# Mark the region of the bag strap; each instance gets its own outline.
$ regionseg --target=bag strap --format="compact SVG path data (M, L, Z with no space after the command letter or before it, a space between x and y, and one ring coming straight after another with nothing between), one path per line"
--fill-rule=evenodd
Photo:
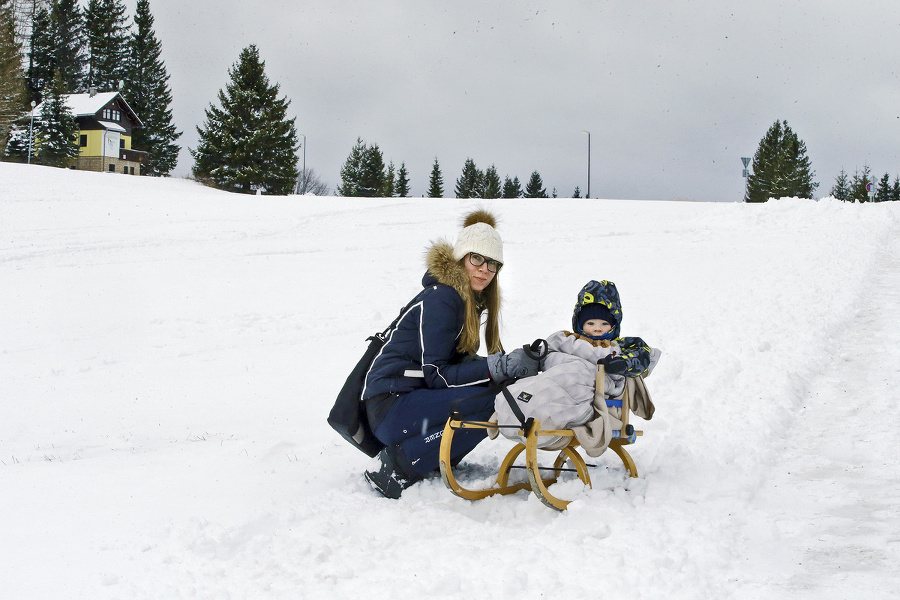
M399 312L397 317L382 331L366 338L366 342L378 337L383 343L386 339L388 332L396 326L401 318L408 309L420 299L421 292L415 295L413 299L404 306Z

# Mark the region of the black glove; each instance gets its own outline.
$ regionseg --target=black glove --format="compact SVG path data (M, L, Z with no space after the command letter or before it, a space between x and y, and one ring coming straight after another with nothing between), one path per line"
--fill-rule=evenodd
M521 348L517 348L508 354L500 353L491 354L487 356L489 370L491 378L495 383L500 383L510 379L518 379L538 374L540 359L530 356Z
M606 374L624 374L628 366L626 360L622 357L611 354L599 360L598 363L604 365Z

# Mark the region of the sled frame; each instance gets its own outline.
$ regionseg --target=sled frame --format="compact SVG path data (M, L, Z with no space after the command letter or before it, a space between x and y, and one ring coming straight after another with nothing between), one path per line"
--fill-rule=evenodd
M535 421L527 434L521 429L518 433L526 438L526 444L518 443L509 451L501 464L495 485L486 489L475 490L466 488L459 483L454 474L451 459L451 449L454 432L458 429L487 429L497 427L493 422L465 421L450 417L443 431L439 459L441 476L445 484L455 495L470 500L477 500L498 494L505 495L529 489L537 495L545 505L560 511L565 509L569 502L552 495L547 488L557 481L564 468L567 461L571 461L580 480L586 485L591 486L590 476L584 459L576 450L578 443L571 430L540 430L540 421ZM570 443L558 452L552 467L541 467L538 461L538 440L539 436L562 436L571 438ZM525 468L528 473L528 481L510 484L509 479L512 469L519 468L514 464L523 451L525 452ZM541 469L553 473L548 477L542 477L540 473Z
M496 423L480 421L466 421L450 415L443 431L439 455L440 474L445 485L457 496L470 500L477 500L496 495L507 495L529 488L546 506L563 512L571 502L554 496L547 488L557 481L567 461L571 462L580 480L588 487L592 487L587 464L577 449L579 444L572 429L540 430L540 420L532 420L527 431L519 428L518 435L525 438L526 444L517 443L507 454L501 463L496 482L492 487L479 490L464 488L455 477L451 460L451 449L454 432L458 429L490 429L498 427ZM623 397L621 415L622 429L617 431L608 446L622 461L630 477L637 478L638 472L635 462L625 447L642 435L644 431L636 431L629 423L630 403L627 392ZM538 439L543 436L571 437L570 442L560 450L544 450L559 452L552 467L541 467L538 460ZM529 481L509 484L509 478L512 468L518 468L514 462L525 451L525 467ZM602 364L598 364L596 378L596 391L602 398L604 391L605 371ZM541 469L552 472L548 478L541 477Z

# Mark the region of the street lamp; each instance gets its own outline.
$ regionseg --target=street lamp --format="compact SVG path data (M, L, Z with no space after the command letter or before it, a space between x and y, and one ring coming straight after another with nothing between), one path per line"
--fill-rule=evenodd
M33 126L34 114L36 103L33 99L31 102L31 107L32 107L30 124L29 135L29 148L27 164L30 164L32 152L33 136Z
M302 147L303 149L303 169L301 179L301 184L302 188L300 194L305 194L306 189L307 185L306 166L306 134L299 134L303 139Z
M591 162L590 158L591 146L591 136L590 131L584 130L581 132L587 134L588 138L587 166L587 189L586 198L590 198L590 178Z

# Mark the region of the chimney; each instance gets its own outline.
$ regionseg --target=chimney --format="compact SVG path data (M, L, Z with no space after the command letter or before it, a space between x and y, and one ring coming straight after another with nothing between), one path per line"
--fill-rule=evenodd
M93 86L89 88L89 95L90 97L94 97L97 93L97 91L96 87L93 87Z

